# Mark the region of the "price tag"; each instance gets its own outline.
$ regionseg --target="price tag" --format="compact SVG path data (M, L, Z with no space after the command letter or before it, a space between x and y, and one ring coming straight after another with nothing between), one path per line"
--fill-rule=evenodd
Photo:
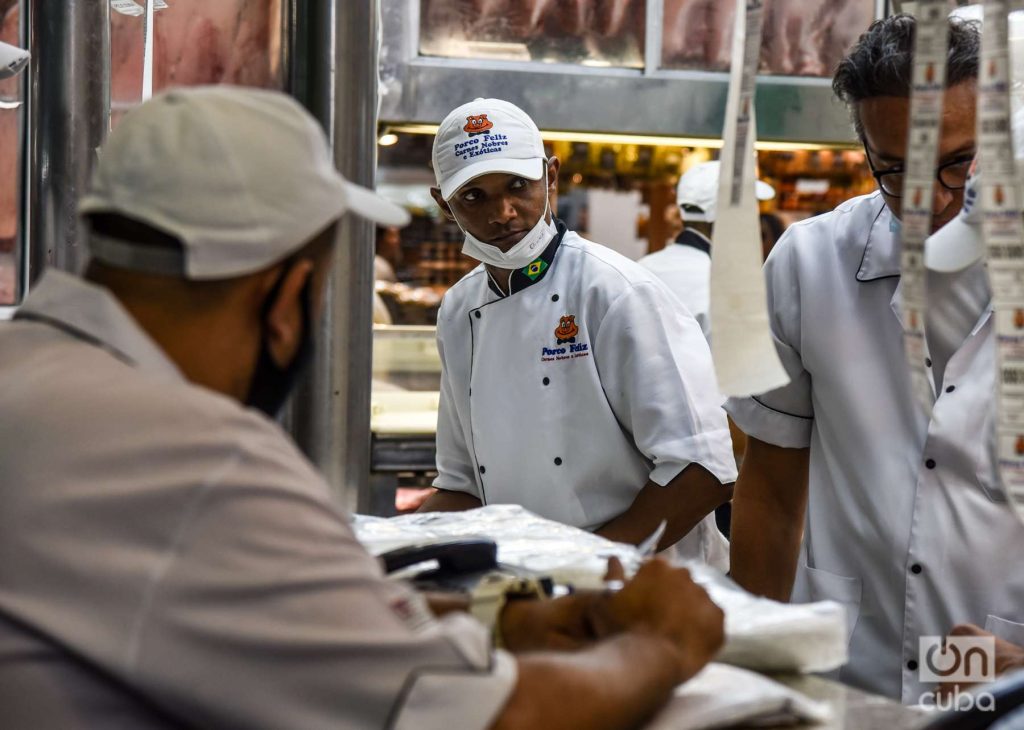
M901 241L901 310L903 321L905 351L910 369L912 386L916 398L930 415L935 396L933 379L926 363L928 358L925 329L926 294L924 256L925 241L931 232L932 206L942 115L948 48L948 3L944 0L920 0L917 6L909 131L902 202Z
M1021 191L1016 171L1011 119L1009 35L1009 13L1014 8L1008 0L985 0L984 5L984 24L979 72L978 125L981 221L993 298L997 370L996 385L997 407L996 430L1000 476L1003 489L1019 517L1024 521L1024 226Z

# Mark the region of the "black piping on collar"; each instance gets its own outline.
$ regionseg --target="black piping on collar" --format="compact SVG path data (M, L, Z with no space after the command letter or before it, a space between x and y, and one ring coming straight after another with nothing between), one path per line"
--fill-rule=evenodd
M879 220L882 215L887 209L887 205L883 199L883 204L873 219L865 245L861 260L855 277L857 281L864 283L891 278L898 278L902 275L899 270L893 273L887 273L884 271L874 276L868 276L864 271L865 266L868 255L874 243L875 227L879 224Z
M566 225L559 220L553 219L558 233L537 259L524 268L513 271L509 279L509 288L510 294L504 294L495 283L488 270L487 274L488 286L496 295L503 298L519 292L541 281L549 271L558 248L567 231Z

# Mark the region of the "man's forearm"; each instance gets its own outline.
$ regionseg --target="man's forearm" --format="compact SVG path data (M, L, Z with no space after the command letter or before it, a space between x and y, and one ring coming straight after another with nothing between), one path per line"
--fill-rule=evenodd
M789 601L795 579L807 499L807 450L782 449L751 440L737 484L733 501L730 557L732 578L747 591L781 601Z
M588 650L571 653L543 653L520 655L517 685L503 711L492 727L496 730L513 730L541 728L548 730L613 730L639 727L666 703L676 685L689 678L679 665L678 656L668 640L652 634L635 632L614 637Z
M704 517L729 500L732 494L731 485L723 485L713 475L698 464L691 464L664 487L649 481L626 511L597 530L597 534L614 541L637 544L649 536L664 519L668 525L657 549L662 550L672 546L692 530Z
M802 530L800 524L792 524L790 516L779 510L773 504L757 507L738 497L733 500L730 555L731 576L737 583L750 592L780 601L789 601L795 579Z
M477 497L463 492L439 489L436 493L430 496L419 508L416 512L451 511L464 511L481 507L482 503Z

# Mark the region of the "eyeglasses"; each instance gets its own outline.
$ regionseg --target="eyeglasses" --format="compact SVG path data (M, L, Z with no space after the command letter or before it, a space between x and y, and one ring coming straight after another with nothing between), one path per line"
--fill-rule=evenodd
M975 154L961 156L941 165L936 170L936 178L941 185L947 189L953 191L961 190L965 188ZM898 198L902 197L903 191L905 172L903 165L898 165L889 169L881 171L877 170L871 158L870 152L865 144L866 159L872 174L883 193L892 197Z

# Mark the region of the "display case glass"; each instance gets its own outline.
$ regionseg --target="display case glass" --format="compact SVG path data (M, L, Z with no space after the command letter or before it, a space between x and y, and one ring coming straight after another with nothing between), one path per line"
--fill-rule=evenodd
M862 0L765 0L761 74L795 76L830 77L844 52L875 18L876 10L873 3ZM662 32L662 67L669 69L689 69L709 71L728 71L736 3L717 0L664 0Z
M641 69L644 65L646 0L420 0L421 33L420 50L421 55L451 58L476 58L511 61L561 63Z
M221 83L275 89L284 89L283 53L287 8L281 0L153 0L152 67L152 89L154 93L173 86L190 86ZM32 71L28 68L21 77L0 82L0 143L4 152L0 157L0 316L9 316L22 297L27 273L26 241L19 231L20 184L19 155L24 153L19 130L23 118L22 91L24 81ZM141 0L102 0L110 3L110 128L115 127L124 114L143 100L146 36L145 2ZM21 29L19 0L0 0L0 40L25 47Z
M436 328L428 326L402 326L374 325L373 340L373 377L371 393L371 432L381 435L435 434L440 389L441 365L436 343Z
M152 85L154 93L172 86L189 86L220 83L278 89L282 89L281 49L283 28L281 0L167 0L156 2L154 16ZM111 23L111 108L115 125L122 113L142 101L143 61L145 53L145 21L143 3L138 0L119 0L112 4Z

